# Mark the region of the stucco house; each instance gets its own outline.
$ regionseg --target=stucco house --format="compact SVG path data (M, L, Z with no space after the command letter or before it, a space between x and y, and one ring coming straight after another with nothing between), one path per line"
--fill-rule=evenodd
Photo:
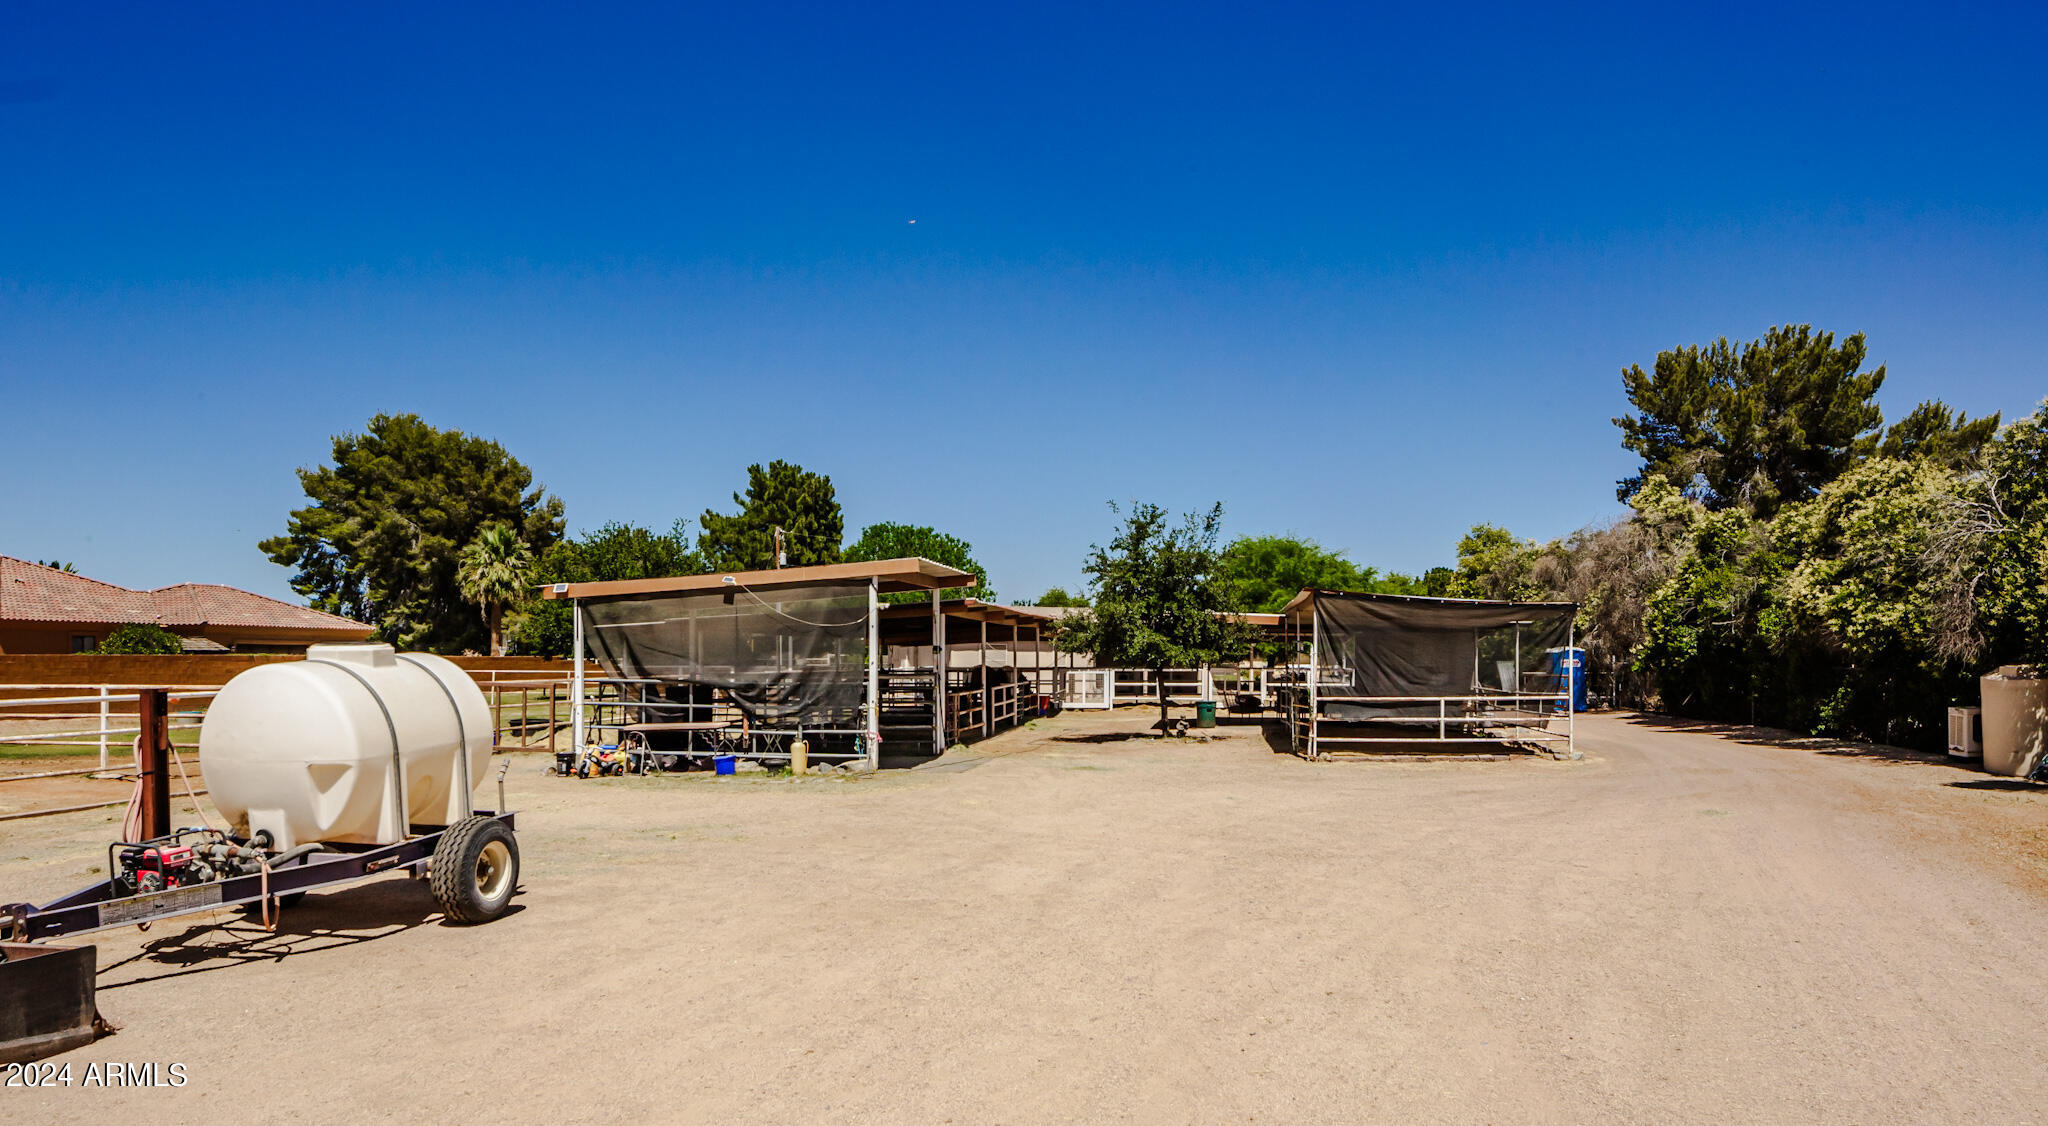
M155 624L182 637L187 652L295 652L313 643L366 640L373 631L369 625L224 585L188 583L144 591L129 589L0 554L0 654L91 652L117 627L132 623Z

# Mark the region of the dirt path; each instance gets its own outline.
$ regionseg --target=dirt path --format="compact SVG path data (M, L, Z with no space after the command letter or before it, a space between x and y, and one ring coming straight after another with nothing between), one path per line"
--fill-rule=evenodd
M181 1090L0 1091L10 1115L24 1121L153 1120L691 1122L1738 1122L2039 1121L2048 1105L2048 989L2036 964L2048 923L2048 799L1931 761L1768 745L1608 716L1581 721L1582 762L1304 764L1241 728L1205 745L1071 741L1142 727L1143 714L1069 717L991 742L962 763L865 779L554 781L530 758L513 774L526 864L521 911L480 929L442 927L420 888L398 879L307 900L274 938L227 919L103 937L101 1006L127 1029L70 1059L183 1062L191 1078ZM69 888L104 826L62 817L47 840L0 824L0 887L40 898Z

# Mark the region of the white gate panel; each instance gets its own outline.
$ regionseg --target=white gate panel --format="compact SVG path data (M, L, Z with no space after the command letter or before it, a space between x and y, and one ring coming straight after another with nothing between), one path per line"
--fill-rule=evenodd
M1061 703L1065 709L1109 709L1112 705L1111 680L1115 670L1099 669L1069 669L1064 671L1064 690Z

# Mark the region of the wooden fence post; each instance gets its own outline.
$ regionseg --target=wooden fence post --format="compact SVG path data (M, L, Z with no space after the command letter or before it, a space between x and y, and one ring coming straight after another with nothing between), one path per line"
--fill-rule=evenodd
M141 822L144 840L167 836L171 830L171 820L168 757L170 733L168 729L168 691L163 689L142 689L137 691L137 709L141 756Z

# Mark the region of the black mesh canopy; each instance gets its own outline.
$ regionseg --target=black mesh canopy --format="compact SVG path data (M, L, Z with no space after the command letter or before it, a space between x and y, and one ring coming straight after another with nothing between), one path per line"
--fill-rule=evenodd
M1574 604L1443 599L1318 590L1313 593L1319 692L1324 696L1397 697L1456 697L1486 695L1550 694L1562 691L1554 653L1567 645ZM1437 707L1386 701L1330 701L1323 711L1332 718L1365 719L1387 716L1436 715Z
M612 677L654 679L671 685L708 685L724 690L758 725L853 727L866 692L869 586L861 582L755 592L736 585L719 590L583 600L587 645L592 655Z

